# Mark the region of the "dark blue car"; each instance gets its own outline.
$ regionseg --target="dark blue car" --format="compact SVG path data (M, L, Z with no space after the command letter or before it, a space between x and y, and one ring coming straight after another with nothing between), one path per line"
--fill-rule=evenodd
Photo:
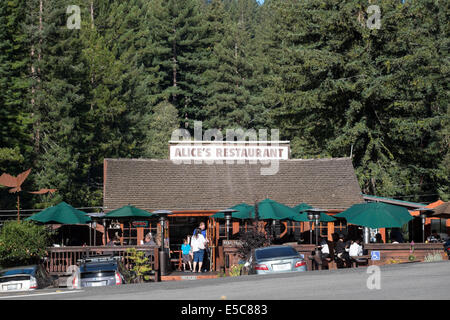
M103 286L120 285L126 282L122 273L123 267L119 260L112 257L94 257L90 258L83 259L80 266L79 273L74 279L74 286L87 287Z

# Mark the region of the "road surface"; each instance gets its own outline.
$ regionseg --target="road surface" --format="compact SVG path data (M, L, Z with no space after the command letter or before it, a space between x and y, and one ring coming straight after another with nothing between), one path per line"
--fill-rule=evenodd
M380 266L379 282L376 281L374 273L368 273L368 268L361 268L317 271L260 276L256 275L214 279L122 285L115 287L81 288L81 290L55 289L36 290L30 293L6 293L0 294L0 300L19 299L46 299L57 300L61 299L90 300L192 300L257 300L262 299L266 300L319 299L407 299L450 299L450 260L430 263L416 263Z

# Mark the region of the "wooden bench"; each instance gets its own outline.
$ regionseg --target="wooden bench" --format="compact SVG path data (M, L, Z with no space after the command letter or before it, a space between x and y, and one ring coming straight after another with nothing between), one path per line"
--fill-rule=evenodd
M316 247L315 254L308 257L308 259L312 261L314 266L317 270L330 269L328 270L337 269L337 266L334 257L334 246L332 242L328 241L327 241L329 249L329 256L326 258L322 259L318 258L320 254L319 248L318 250Z
M350 258L352 265L352 267L357 267L361 264L368 265L369 263L370 256L368 255L363 255L361 256L351 256Z

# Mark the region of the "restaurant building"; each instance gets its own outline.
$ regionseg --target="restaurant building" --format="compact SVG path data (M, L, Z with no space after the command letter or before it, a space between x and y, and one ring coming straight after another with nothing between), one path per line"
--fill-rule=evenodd
M104 209L106 213L129 204L149 211L162 210L170 210L174 213L169 215L165 235L170 241L170 250L175 254L179 251L184 237L191 234L201 221L206 222L214 266L220 263L220 249L222 241L226 237L224 220L211 218L216 212L243 202L251 205L268 198L292 207L304 202L316 208L325 209L327 213L332 215L342 211L357 203L364 202L354 169L350 158L327 158L325 159L295 159L277 160L277 172L273 174L263 175L261 169L269 166L258 161L211 163L200 161L188 163L170 160L142 159L104 159ZM147 232L151 231L155 234L160 232L158 221L129 222L120 222L115 228L122 244L140 244ZM277 238L280 242L297 241L309 241L310 223L288 221L276 223L275 227ZM333 233L342 231L349 232L344 219L319 225L319 234L331 240ZM245 230L247 225L242 221L233 221L231 231L234 235Z

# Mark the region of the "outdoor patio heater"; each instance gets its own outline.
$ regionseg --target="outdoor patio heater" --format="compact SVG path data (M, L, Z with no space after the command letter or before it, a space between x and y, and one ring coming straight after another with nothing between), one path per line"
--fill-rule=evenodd
M318 245L318 227L320 220L320 213L324 211L326 211L325 210L317 208L306 209L307 213L308 220L310 221L310 243L312 243L312 228L311 226L313 221L315 226L315 228L314 226L315 232L315 244Z
M420 212L420 216L422 224L422 240L424 244L425 242L425 228L426 218L428 215L427 213L433 212L434 211L428 208L422 207L424 208L420 208L416 210Z
M226 235L228 241L229 239L229 231L231 222L232 214L233 212L237 212L239 210L230 209L226 209L221 211L220 212L224 214L225 219L226 223Z
M158 210L151 213L157 215L158 215L160 219L161 231L161 249L159 252L159 256L160 262L159 260L161 275L166 275L168 270L169 262L169 258L167 250L165 248L165 232L167 216L173 213L172 211L168 210Z

